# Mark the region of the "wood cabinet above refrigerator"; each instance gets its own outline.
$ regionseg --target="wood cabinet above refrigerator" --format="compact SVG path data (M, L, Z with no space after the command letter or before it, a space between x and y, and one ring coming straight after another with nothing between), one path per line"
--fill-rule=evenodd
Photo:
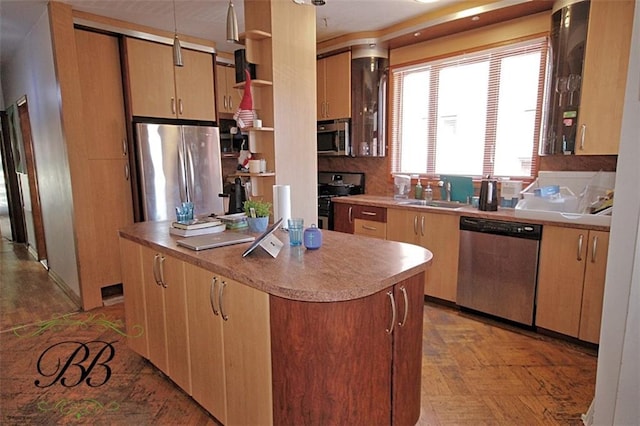
M182 48L184 67L173 66L172 46L126 37L125 45L132 114L136 116L163 118L174 118L215 121L214 70L213 72L214 60L212 54Z

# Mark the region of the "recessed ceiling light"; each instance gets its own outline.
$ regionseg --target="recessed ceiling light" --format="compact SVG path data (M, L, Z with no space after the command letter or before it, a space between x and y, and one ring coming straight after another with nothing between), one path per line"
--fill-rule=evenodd
M420 36L421 34L421 32L414 32L413 36L416 37Z
M438 1L440 0L415 0L416 2L421 3L433 3Z
M479 21L480 20L479 16L474 16L470 19L475 22L475 21Z

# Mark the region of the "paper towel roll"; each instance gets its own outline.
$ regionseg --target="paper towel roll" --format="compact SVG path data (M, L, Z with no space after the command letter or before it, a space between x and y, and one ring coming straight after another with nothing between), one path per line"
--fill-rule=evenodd
M288 229L288 220L291 216L290 185L273 185L273 198L274 218L274 222L281 218L283 219L282 228Z

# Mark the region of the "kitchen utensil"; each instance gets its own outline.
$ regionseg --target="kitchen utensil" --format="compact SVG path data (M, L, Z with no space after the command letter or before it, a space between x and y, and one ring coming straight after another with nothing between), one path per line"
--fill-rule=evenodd
M497 211L498 203L497 180L493 179L488 174L487 177L482 180L481 184L479 200L479 210L486 211Z

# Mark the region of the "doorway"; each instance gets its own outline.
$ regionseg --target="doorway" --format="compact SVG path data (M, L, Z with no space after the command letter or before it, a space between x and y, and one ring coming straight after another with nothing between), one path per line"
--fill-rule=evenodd
M23 241L16 240L19 235L13 235L13 241L18 242L26 242L31 254L46 267L47 254L43 221L38 184L36 163L35 158L27 99L25 95L15 105L11 105L7 110L8 143L3 141L3 162L4 175L6 181L12 183L14 176L17 184L7 185L7 199L11 200L10 204L16 212L12 211L11 218L12 231L22 221L24 229L23 233L25 237Z

